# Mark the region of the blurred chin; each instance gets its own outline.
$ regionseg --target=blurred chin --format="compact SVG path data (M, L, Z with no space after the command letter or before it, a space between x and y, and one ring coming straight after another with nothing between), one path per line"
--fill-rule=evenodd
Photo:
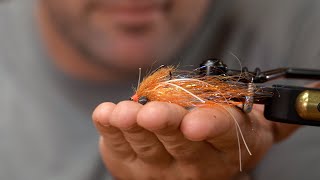
M132 41L128 41L115 43L109 48L104 52L108 58L106 58L106 60L110 60L113 65L127 69L140 67L144 67L152 63L153 59L151 53L154 57L157 53L150 47L151 45L148 46L148 43L138 42L134 42L134 40Z
M140 67L142 68L149 67L153 64L158 63L164 63L168 59L168 55L173 53L171 52L161 53L165 50L159 46L153 42L153 43L144 42L143 40L133 40L135 39L129 40L127 39L122 41L120 40L114 42L110 45L107 46L105 50L101 49L101 52L97 53L102 55L102 58L99 60L106 65L110 65L116 68L121 68L127 70L134 70Z
M96 16L90 20L92 20L90 26L95 31L91 31L91 38L86 41L90 42L88 48L92 53L100 57L100 62L114 66L126 69L136 69L139 67L148 67L156 61L163 61L168 58L169 54L172 54L176 43L174 41L167 23L162 18L157 18L157 21L147 21L147 23L120 24L118 19L106 18L110 21L103 21L104 16Z
M129 26L124 27L112 22L104 23L101 21L90 27L95 27L95 33L91 34L90 38L82 42L94 57L95 54L98 58L91 58L93 61L98 60L103 64L112 66L115 68L120 68L128 70L133 69L135 70L140 67L149 67L156 62L163 63L176 51L178 45L176 40L172 36L167 24L159 25L154 23L153 25L142 27L144 26Z

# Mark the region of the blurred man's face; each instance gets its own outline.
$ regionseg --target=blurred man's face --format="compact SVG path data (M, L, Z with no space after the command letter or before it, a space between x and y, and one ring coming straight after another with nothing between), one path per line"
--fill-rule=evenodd
M110 67L133 68L147 66L157 61L165 59L171 56L181 47L200 24L209 4L209 0L42 0L46 6L52 21L64 38L71 42L77 49L86 56L88 60L96 61Z

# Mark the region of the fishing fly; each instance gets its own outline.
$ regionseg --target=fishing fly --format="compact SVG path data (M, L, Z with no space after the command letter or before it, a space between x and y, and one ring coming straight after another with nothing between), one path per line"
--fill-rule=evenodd
M139 83L134 95L131 98L131 100L144 104L150 101L159 101L173 103L177 104L188 109L196 107L212 107L218 105L241 106L245 112L250 112L253 104L253 99L259 99L267 96L271 96L270 92L266 91L263 91L263 88L258 88L254 85L251 74L245 71L241 71L231 74L226 74L227 67L219 60L207 60L206 62L201 64L200 67L192 71L181 70L173 66L162 66L150 74L140 83Z

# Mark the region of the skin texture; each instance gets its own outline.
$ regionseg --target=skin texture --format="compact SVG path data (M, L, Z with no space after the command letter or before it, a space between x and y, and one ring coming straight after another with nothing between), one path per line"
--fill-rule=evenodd
M196 109L189 112L180 106L173 104L161 102L150 102L143 106L137 103L128 101L123 101L116 105L108 102L102 104L97 107L93 114L93 120L100 134L100 149L104 161L111 173L118 179L235 179L244 174L239 171L239 157L234 120L230 113L236 118L240 125L246 141L253 155L249 156L242 143L242 164L245 171L253 168L271 146L276 142L286 137L299 127L295 125L286 125L267 121L262 115L262 106L255 106L254 111L246 115L238 109L229 107L224 108L220 107L207 109L203 108Z

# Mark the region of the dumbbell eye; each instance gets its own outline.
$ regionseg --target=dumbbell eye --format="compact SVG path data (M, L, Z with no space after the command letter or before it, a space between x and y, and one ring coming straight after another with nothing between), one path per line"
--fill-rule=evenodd
M145 105L148 101L147 97L146 96L142 96L138 99L138 103L143 104L141 105Z

